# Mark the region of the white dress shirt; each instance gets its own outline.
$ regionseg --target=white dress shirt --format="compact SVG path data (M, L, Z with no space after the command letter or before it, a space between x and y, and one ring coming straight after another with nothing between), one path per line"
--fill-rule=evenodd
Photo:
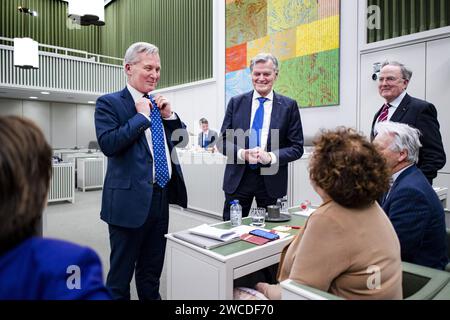
M389 104L390 106L388 110L388 114L387 121L390 121L391 118L394 113L395 112L402 101L406 94L406 90L405 90L396 98L391 102Z
M263 125L261 131L261 144L260 148L263 150L266 150L268 137L269 133L272 109L273 103L273 97L274 95L273 90L265 97L269 100L264 101L264 114ZM249 128L251 129L256 112L260 104L258 98L262 96L255 90L254 90L252 98L251 116ZM277 158L273 152L269 152L272 160L270 164L274 164L277 162ZM241 160L245 160L243 156L244 149L238 149L238 158Z
M169 179L172 173L171 160L170 154L167 142L164 127L163 130L165 150L167 162L169 174ZM132 85L127 84L127 88L129 91L135 103L138 100L143 97L145 93L141 93L131 86ZM150 128L147 128L144 133L152 156L153 158L153 149L152 138ZM177 116L173 112L170 118L163 118L166 120L176 120ZM153 160L153 175L154 183L156 182L155 177L155 163ZM151 122L151 118L141 112L139 113L143 115ZM146 93L149 94L151 93Z

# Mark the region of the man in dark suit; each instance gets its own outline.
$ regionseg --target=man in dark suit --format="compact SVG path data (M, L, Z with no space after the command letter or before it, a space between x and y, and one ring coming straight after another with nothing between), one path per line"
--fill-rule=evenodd
M420 139L422 146L419 152L419 158L416 166L423 172L430 184L437 175L438 170L442 168L446 162L446 155L444 151L436 109L432 103L409 96L406 92L407 87L413 73L402 64L394 61L390 62L385 61L382 65L379 77L379 93L385 100L385 105L378 110L373 119L371 135L372 141L376 133L373 128L377 122L390 121L405 123L410 125L420 130L421 134Z
M387 121L376 124L376 129L378 133L373 142L385 158L392 175L392 185L381 201L382 207L390 219L400 240L402 261L409 262L443 270L447 263L447 247L445 217L443 207L436 193L423 174L415 165L418 159L419 149L421 147L418 130L405 124Z
M216 143L218 136L217 132L209 129L209 124L207 119L203 118L202 117L199 121L200 126L202 131L198 136L198 145L203 148L207 148L214 147Z
M243 216L247 216L254 197L259 208L275 204L277 199L287 194L288 168L288 163L299 159L303 153L303 137L301 120L297 101L273 92L273 87L278 75L278 61L273 55L262 53L251 59L250 69L254 90L234 97L229 101L217 146L222 153L228 158L224 176L223 189L225 193L225 200L223 212L223 220L230 220L230 202L235 199L239 200L243 210Z
M129 46L124 58L124 67L127 78L127 86L121 91L102 96L97 101L95 116L95 124L97 137L101 150L108 158L108 165L104 185L102 202L101 217L108 225L111 245L110 268L107 279L107 286L114 299L130 299L130 282L135 271L137 293L140 300L159 299L159 280L163 265L166 242L164 235L168 232L169 213L168 204L172 203L187 207L187 195L182 173L176 157L174 146L178 143L187 143L187 133L184 125L176 114L172 112L170 102L161 95L152 96L147 95L155 89L160 77L160 60L157 47L148 43L140 42ZM175 139L175 135L182 138Z

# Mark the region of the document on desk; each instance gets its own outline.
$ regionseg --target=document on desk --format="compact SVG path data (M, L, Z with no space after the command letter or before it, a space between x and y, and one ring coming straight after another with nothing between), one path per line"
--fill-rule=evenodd
M235 242L240 240L239 236L237 237L231 238L225 241L211 238L196 234L190 232L190 230L186 230L178 232L172 234L174 237L190 243L205 249L211 249L231 243Z
M203 224L196 227L189 229L189 232L198 235L222 241L228 241L234 238L239 238L239 234L230 229L221 229L205 224Z

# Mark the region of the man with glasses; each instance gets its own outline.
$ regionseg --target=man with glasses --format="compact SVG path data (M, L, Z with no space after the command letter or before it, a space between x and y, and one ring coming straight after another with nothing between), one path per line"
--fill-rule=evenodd
M372 141L376 134L374 128L377 123L385 121L401 122L412 126L420 130L421 134L420 141L422 146L419 152L419 157L417 165L431 184L433 180L437 175L437 171L445 165L446 161L446 157L442 142L442 138L439 130L440 126L437 117L437 112L435 106L429 102L412 97L407 94L406 90L412 75L412 71L407 68L401 63L394 61L387 61L382 64L380 73L378 86L379 94L385 99L385 103L378 111L375 115L372 124L371 137Z

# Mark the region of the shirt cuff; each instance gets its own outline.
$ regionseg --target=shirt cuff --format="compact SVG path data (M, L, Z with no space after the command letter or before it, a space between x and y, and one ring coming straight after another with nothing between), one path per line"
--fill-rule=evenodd
M272 165L277 163L277 159L276 155L272 152L269 152L269 153L271 157L271 162L270 164Z
M239 160L244 161L245 161L243 154L244 150L245 149L239 149L237 153L237 156Z
M150 117L145 114L146 113L140 112L138 113L142 114L145 118L147 118L150 123L151 121Z
M163 118L163 120L177 120L178 118L176 114L174 113L176 112L172 112L171 116L170 116L167 118Z

